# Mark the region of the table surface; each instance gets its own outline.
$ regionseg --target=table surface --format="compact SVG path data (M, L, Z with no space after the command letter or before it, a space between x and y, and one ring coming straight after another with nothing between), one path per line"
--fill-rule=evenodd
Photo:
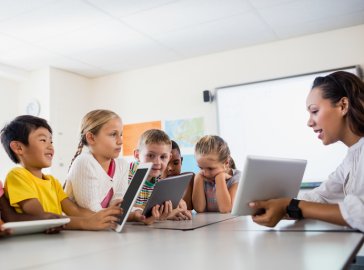
M166 225L157 225L151 226L127 224L121 234L111 231L90 232L84 231L66 231L53 235L38 234L32 235L11 237L0 240L0 269L107 269L113 267L119 269L211 269L341 269L348 265L360 248L364 240L362 233L348 230L344 228L317 221L304 220L299 222L287 221L281 222L275 230L253 224L250 217L241 217L235 218L229 215L211 214L197 214L193 221L187 222L167 221ZM198 226L199 228L191 230L190 226Z

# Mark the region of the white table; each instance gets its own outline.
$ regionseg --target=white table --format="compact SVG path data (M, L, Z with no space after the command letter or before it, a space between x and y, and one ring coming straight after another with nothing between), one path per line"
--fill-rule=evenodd
M0 241L0 269L96 269L201 269L295 269L341 269L349 264L363 243L363 234L351 231L343 232L300 231L303 227L309 229L310 225L302 225L312 221L304 221L297 224L290 222L282 225L281 227L289 226L290 231L267 231L265 227L257 226L250 221L250 217L241 217L227 220L193 230L188 231L154 228L142 225L126 225L122 233L116 233L112 231L96 232L64 231L57 235L46 235L42 234L14 237L6 239ZM326 223L319 224L315 223L315 227L325 228ZM298 231L291 230L296 226ZM208 221L214 221L210 216ZM205 219L200 216L200 220Z

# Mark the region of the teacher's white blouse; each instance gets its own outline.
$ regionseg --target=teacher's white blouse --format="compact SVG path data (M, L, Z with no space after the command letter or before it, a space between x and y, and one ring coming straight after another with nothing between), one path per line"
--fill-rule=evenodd
M336 170L330 174L327 180L323 182L320 186L308 192L303 194L299 198L303 200L326 203L339 204L340 211L344 219L351 227L364 232L364 138L361 138L358 142L349 148L346 157Z

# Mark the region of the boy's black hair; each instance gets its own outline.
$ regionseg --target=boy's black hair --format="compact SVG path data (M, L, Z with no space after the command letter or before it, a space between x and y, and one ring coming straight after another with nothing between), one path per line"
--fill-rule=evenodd
M13 141L19 141L25 145L29 144L28 138L30 133L35 130L42 127L47 129L52 134L52 130L46 120L41 118L29 115L22 115L17 117L12 121L6 125L4 127L1 131L1 142L5 150L12 161L16 163L20 162L19 158L16 155L11 149L10 144Z
M175 149L177 150L180 155L181 155L181 152L179 147L177 143L173 140L171 140L172 144L172 150Z

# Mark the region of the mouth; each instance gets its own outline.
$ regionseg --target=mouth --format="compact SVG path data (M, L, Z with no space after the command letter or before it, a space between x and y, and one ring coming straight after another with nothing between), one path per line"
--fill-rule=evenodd
M117 152L121 152L121 148L116 148L115 151Z
M46 153L45 156L50 159L52 159L54 154L52 153Z
M322 137L323 130L321 129L315 129L314 132L319 134L318 137L320 140Z

